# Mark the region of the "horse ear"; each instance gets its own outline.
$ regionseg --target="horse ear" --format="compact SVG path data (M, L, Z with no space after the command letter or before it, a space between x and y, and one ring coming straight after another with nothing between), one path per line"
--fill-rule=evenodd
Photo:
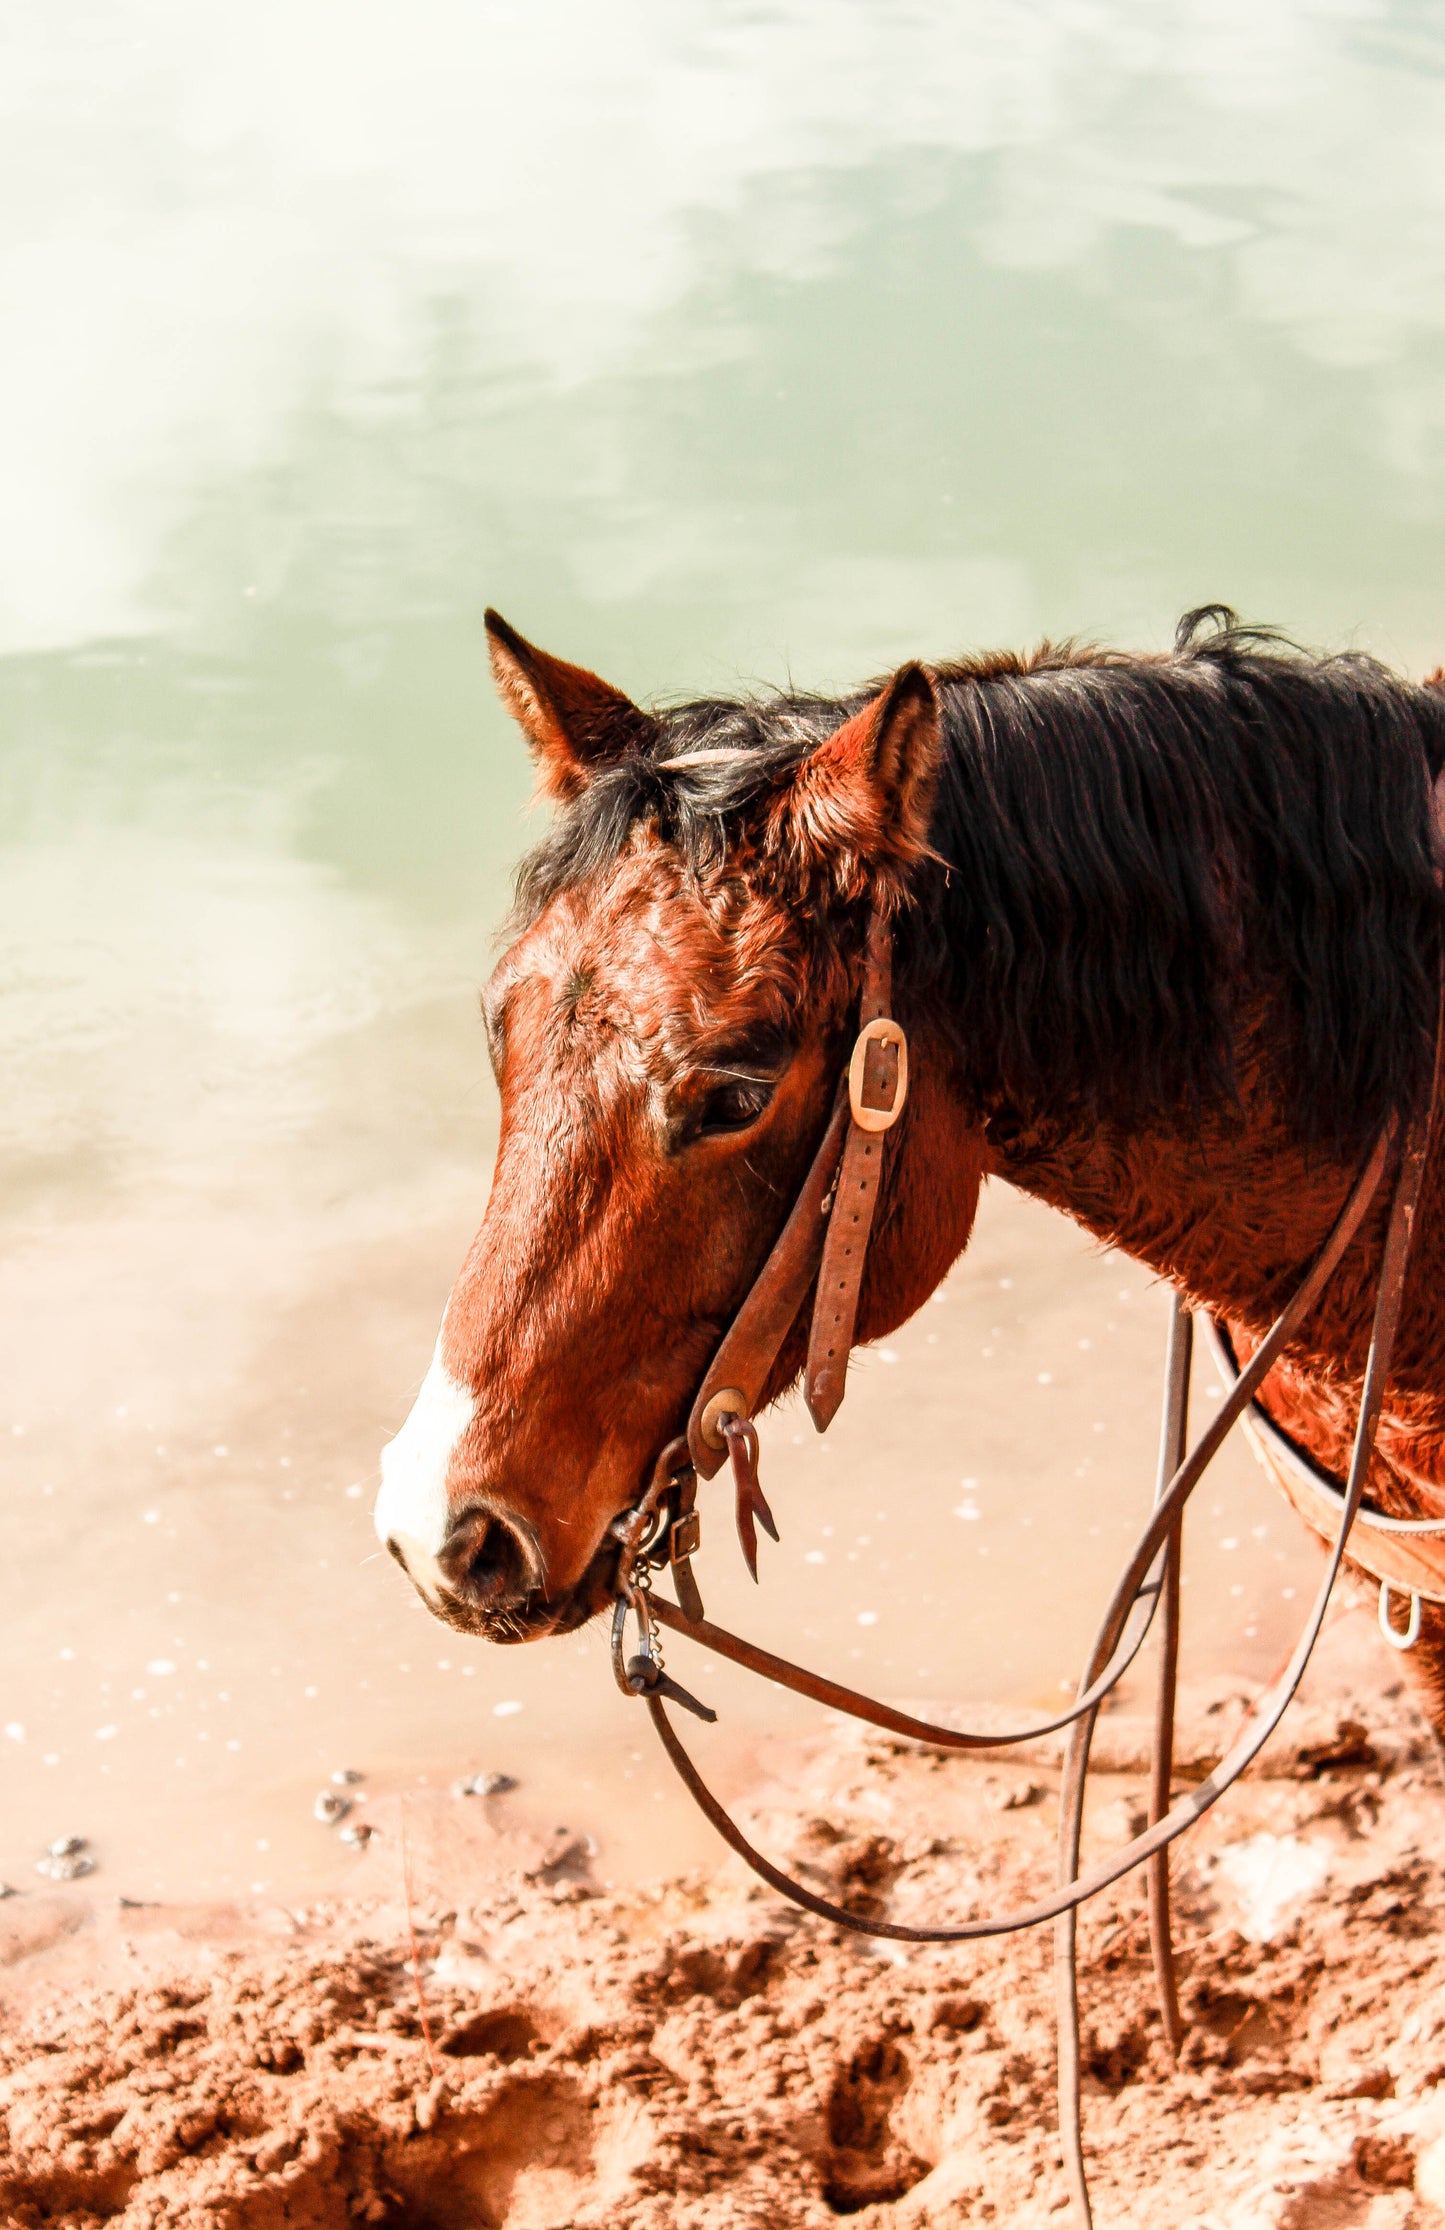
M551 656L525 640L490 608L484 616L493 676L502 700L523 731L538 763L544 792L560 802L572 798L584 788L598 767L616 760L649 739L656 729L653 720L619 691L588 670Z
M903 876L926 854L930 813L941 750L940 707L932 679L921 665L909 662L896 673L886 690L852 717L804 760L787 798L788 836L811 868L828 867L849 895L882 871Z

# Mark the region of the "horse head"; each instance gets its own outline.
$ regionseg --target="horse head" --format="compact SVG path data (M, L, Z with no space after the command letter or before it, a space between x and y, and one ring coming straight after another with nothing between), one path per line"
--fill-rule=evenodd
M483 1013L502 1106L497 1162L484 1219L448 1301L433 1360L408 1421L385 1451L376 1530L434 1610L452 1626L509 1642L572 1629L611 1598L617 1551L610 1524L636 1503L659 1453L681 1429L710 1358L781 1228L826 1125L851 1040L869 909L893 915L906 940L942 744L934 683L918 664L843 705L790 697L646 712L595 675L539 651L490 613L487 627L497 687L528 741L556 819L521 875L514 937L483 994ZM898 1007L915 1040L915 1082L906 1120L890 1143L859 1318L859 1338L881 1337L919 1306L966 1241L977 1202L983 1138L951 1087L957 1057L923 1013L910 1013L906 976ZM802 1364L799 1329L782 1349L764 1400L782 1393Z

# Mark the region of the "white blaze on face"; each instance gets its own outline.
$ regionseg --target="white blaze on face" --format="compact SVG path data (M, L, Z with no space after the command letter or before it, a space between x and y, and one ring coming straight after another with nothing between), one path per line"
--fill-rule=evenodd
M394 1542L403 1554L408 1572L418 1585L433 1591L440 1582L437 1560L446 1539L449 1523L447 1480L452 1454L471 1423L476 1407L474 1394L446 1370L440 1335L430 1367L406 1423L381 1453L382 1483L373 1514L377 1534L383 1543Z

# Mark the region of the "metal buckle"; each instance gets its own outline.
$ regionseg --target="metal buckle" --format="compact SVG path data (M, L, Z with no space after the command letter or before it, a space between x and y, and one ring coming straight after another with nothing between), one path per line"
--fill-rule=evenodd
M849 1102L854 1125L868 1133L884 1133L892 1127L902 1112L908 1089L908 1051L906 1035L901 1026L890 1017L877 1017L864 1026L854 1044L848 1071ZM874 1043L896 1048L898 1056L898 1071L891 1106L882 1109L868 1106L862 1098L868 1047Z
M669 1561L675 1564L681 1560L698 1553L700 1546L700 1513L695 1509L674 1520L670 1533Z

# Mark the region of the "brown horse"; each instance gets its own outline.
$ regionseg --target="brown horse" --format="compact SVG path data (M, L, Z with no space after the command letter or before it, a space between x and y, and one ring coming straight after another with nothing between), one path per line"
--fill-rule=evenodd
M1322 1241L1377 1126L1425 1089L1443 936L1429 793L1445 759L1445 697L1356 656L1315 659L1212 608L1184 620L1172 655L1142 658L1069 646L900 673L843 701L790 695L644 711L594 675L542 653L488 614L494 673L559 810L520 876L516 933L483 998L503 1114L496 1173L484 1221L448 1303L432 1366L407 1424L385 1452L376 1527L435 1611L454 1626L504 1641L569 1630L610 1601L617 1553L610 1522L635 1503L783 1222L824 1128L853 1029L869 907L894 920L895 1009L912 1043L912 1097L888 1143L857 1336L886 1335L922 1303L967 1244L983 1177L1003 1176L1135 1256L1227 1322L1240 1349L1256 1343ZM1370 1497L1396 1515L1437 1516L1445 1505L1445 1155L1428 1171ZM1264 1388L1271 1411L1318 1460L1338 1471L1347 1453L1379 1265L1387 1186L1324 1299ZM1436 1732L1445 1736L1445 1610L1428 1603L1412 1663ZM782 1393L802 1364L806 1305L764 1398Z

